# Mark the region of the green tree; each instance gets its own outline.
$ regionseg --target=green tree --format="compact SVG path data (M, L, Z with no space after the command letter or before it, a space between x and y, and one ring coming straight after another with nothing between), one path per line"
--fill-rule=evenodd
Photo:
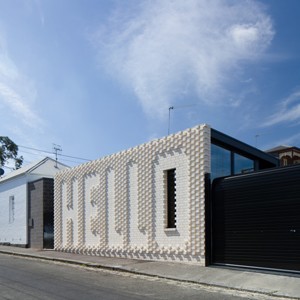
M23 162L23 158L22 156L18 156L18 147L11 139L6 136L0 136L0 167L3 167L8 161L13 160L15 164L15 169L19 169L21 166Z

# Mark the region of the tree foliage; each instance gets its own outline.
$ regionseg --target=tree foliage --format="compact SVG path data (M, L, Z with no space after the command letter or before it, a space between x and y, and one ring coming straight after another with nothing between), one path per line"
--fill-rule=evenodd
M0 167L3 167L8 161L13 160L15 165L15 169L19 169L21 166L23 162L23 158L22 156L18 156L18 147L11 139L6 136L0 136Z

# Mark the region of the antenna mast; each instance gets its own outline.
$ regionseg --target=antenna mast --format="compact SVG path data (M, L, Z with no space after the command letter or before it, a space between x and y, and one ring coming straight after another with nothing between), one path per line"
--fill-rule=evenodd
M170 124L171 114L171 110L174 110L174 108L185 108L194 106L197 104L187 104L189 105L184 105L173 107L175 106L171 106L167 109L169 109L168 122L168 136L170 133Z
M174 108L172 105L170 108L169 106L169 110L168 123L168 136L170 132L170 114L171 110L175 109Z

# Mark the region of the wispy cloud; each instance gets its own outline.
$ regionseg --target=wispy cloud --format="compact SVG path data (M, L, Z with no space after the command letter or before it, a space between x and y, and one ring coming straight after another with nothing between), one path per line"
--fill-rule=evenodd
M34 2L38 11L38 13L42 27L43 26L45 25L45 18L44 14L40 0L34 0Z
M276 143L279 145L292 145L299 144L300 142L300 133L298 133L281 140Z
M276 125L280 123L287 122L299 122L300 120L300 88L294 92L289 96L285 99L282 100L277 112L270 116L262 125L264 127Z
M255 1L221 0L210 1L206 0L155 0L153 1L134 1L134 7L123 7L112 16L109 23L106 27L101 27L93 37L93 41L98 47L100 61L112 74L130 87L136 95L146 112L152 115L158 115L175 101L181 101L187 93L195 95L201 102L213 104L223 102L228 96L228 91L234 84L242 84L237 74L245 66L245 62L252 62L260 59L270 44L274 35L271 19L265 12L261 4ZM228 105L233 104L228 101Z
M45 24L45 17L42 6L41 0L26 0L19 4L22 4L26 13L31 17L34 18L38 17L41 25L44 26Z
M31 107L26 104L23 99L22 96L6 85L5 85L0 82L0 98L7 106L16 116L17 117L22 117L23 122L32 127L36 124L36 123L41 121L39 117L33 112Z
M38 128L43 122L34 111L34 106L37 94L32 81L27 78L20 72L15 64L9 56L7 49L5 38L0 35L0 104L5 107L4 111L12 117L11 120L20 122L32 128Z

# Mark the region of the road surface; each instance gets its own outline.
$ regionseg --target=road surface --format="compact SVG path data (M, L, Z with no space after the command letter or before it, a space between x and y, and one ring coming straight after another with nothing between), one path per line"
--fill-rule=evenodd
M218 289L191 284L125 273L96 269L96 270L70 265L23 258L0 254L0 299L20 299L24 300L31 299L47 299L51 300L62 299L78 300L89 299L106 299L104 300L117 299L123 300L132 299L141 299L145 300L152 299L170 299L174 300L181 299L190 299L212 300L216 299L231 300L259 299L256 297L241 293L237 296L237 292Z

